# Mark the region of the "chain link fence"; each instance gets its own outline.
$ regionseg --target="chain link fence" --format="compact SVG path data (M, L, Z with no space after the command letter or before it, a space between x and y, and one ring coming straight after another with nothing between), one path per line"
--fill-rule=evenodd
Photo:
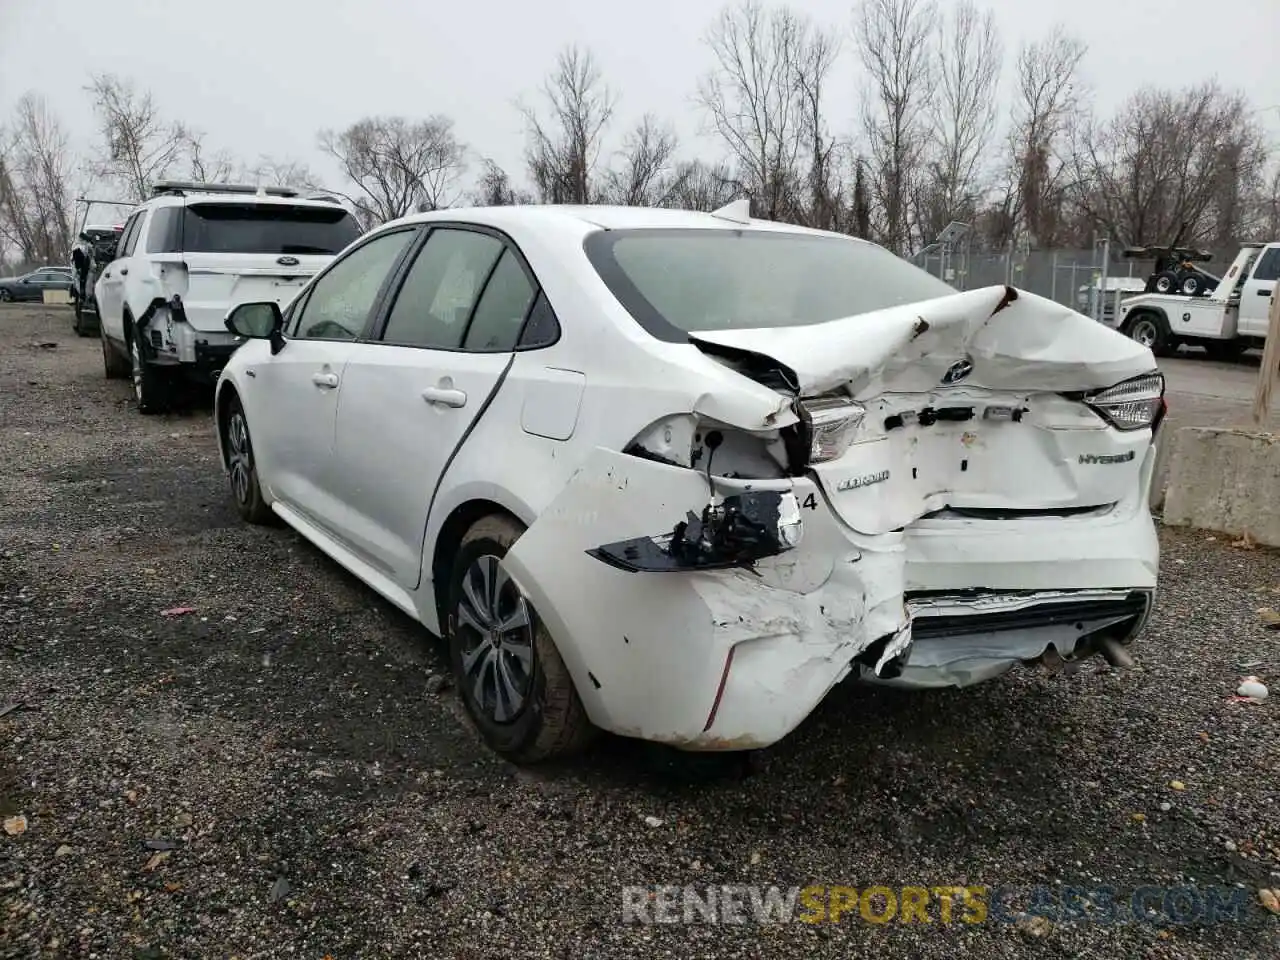
M1092 313L1093 298L1105 275L1107 289L1140 292L1154 266L1154 261L1122 258L1122 245L1101 241L1092 249L1013 250L1002 252L972 252L963 240L949 247L939 244L926 248L913 258L916 264L961 290L999 284L1009 284L1087 313ZM1210 272L1220 275L1235 258L1239 249L1212 250L1213 260L1203 266Z

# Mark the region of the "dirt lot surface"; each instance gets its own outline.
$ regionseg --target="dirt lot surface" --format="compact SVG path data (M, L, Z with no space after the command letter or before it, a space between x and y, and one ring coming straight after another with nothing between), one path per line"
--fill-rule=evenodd
M0 713L0 956L20 958L693 957L1278 957L1280 920L1259 906L1259 888L1280 887L1280 633L1263 630L1256 608L1280 604L1280 557L1190 532L1164 532L1164 572L1158 613L1129 673L1093 661L1072 677L1043 678L1025 670L969 691L912 694L840 687L805 725L746 775L733 764L693 764L613 738L567 769L520 773L487 753L433 677L444 665L433 640L289 530L252 529L238 522L218 469L208 409L156 419L136 414L126 385L104 381L97 341L74 338L65 309L0 308ZM1114 887L1124 900L1141 885L1240 888L1249 905L1236 919L1178 924L1120 915L1117 923L1075 919L941 923L870 923L853 911L838 924L653 925L622 923L622 886L652 884L978 885L1018 888L1007 912L1014 919L1029 888ZM1271 679L1273 696L1261 705L1230 700L1243 673Z

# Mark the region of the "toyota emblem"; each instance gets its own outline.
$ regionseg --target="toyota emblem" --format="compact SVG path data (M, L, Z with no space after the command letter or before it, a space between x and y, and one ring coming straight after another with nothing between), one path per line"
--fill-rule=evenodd
M296 257L285 255L277 258L276 263L283 266L297 266L300 261Z
M967 356L951 365L947 370L942 379L942 383L946 385L956 384L969 376L973 369L973 363Z

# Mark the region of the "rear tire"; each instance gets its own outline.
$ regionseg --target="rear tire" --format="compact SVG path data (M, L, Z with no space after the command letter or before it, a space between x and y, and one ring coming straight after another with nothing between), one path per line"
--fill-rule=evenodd
M1166 271L1156 276L1154 284L1155 292L1163 294L1171 294L1176 292L1179 288L1178 276L1175 273Z
M461 540L455 559L449 590L445 629L454 679L467 712L486 743L501 756L517 764L532 764L565 757L582 750L595 733L569 674L548 631L515 583L503 573L500 562L524 530L511 518L493 514L474 523Z
M172 404L172 383L168 372L147 360L142 331L134 330L131 342L131 361L130 365L136 404L139 412L145 415L152 415L167 412Z
M1133 340L1146 346L1158 357L1168 356L1172 349L1172 340L1166 321L1156 313L1148 312L1140 312L1129 320L1125 333Z
M256 525L268 525L274 522L274 514L262 494L256 470L256 462L243 405L234 391L228 401L222 425L223 447L227 451L228 469L228 479L238 512L246 522Z
M1182 282L1181 289L1182 294L1188 296L1196 296L1200 295L1204 288L1204 282L1202 277L1192 274L1185 277Z
M111 345L107 338L104 330L99 330L102 349L105 375L106 379L127 379L130 375L130 363L120 356Z

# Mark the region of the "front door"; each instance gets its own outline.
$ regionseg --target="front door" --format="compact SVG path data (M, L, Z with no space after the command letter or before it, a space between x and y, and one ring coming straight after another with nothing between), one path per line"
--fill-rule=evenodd
M1280 244L1270 244L1259 255L1249 276L1242 285L1237 331L1241 335L1265 337L1268 332L1270 299L1276 289L1277 280L1280 276Z
M411 264L387 311L377 341L357 345L346 367L337 420L334 463L347 526L337 534L365 560L404 589L412 590L420 584L423 540L433 495L454 454L503 382L535 291L534 282L513 250L493 234L451 227L434 230Z
M307 519L330 533L343 525L340 517L347 507L336 497L332 457L336 413L346 393L345 373L359 337L363 335L381 291L416 231L411 228L380 234L333 262L303 295L289 315L285 346L273 356L265 344L254 344L259 359L245 367L245 405L262 478L271 497L303 514Z

